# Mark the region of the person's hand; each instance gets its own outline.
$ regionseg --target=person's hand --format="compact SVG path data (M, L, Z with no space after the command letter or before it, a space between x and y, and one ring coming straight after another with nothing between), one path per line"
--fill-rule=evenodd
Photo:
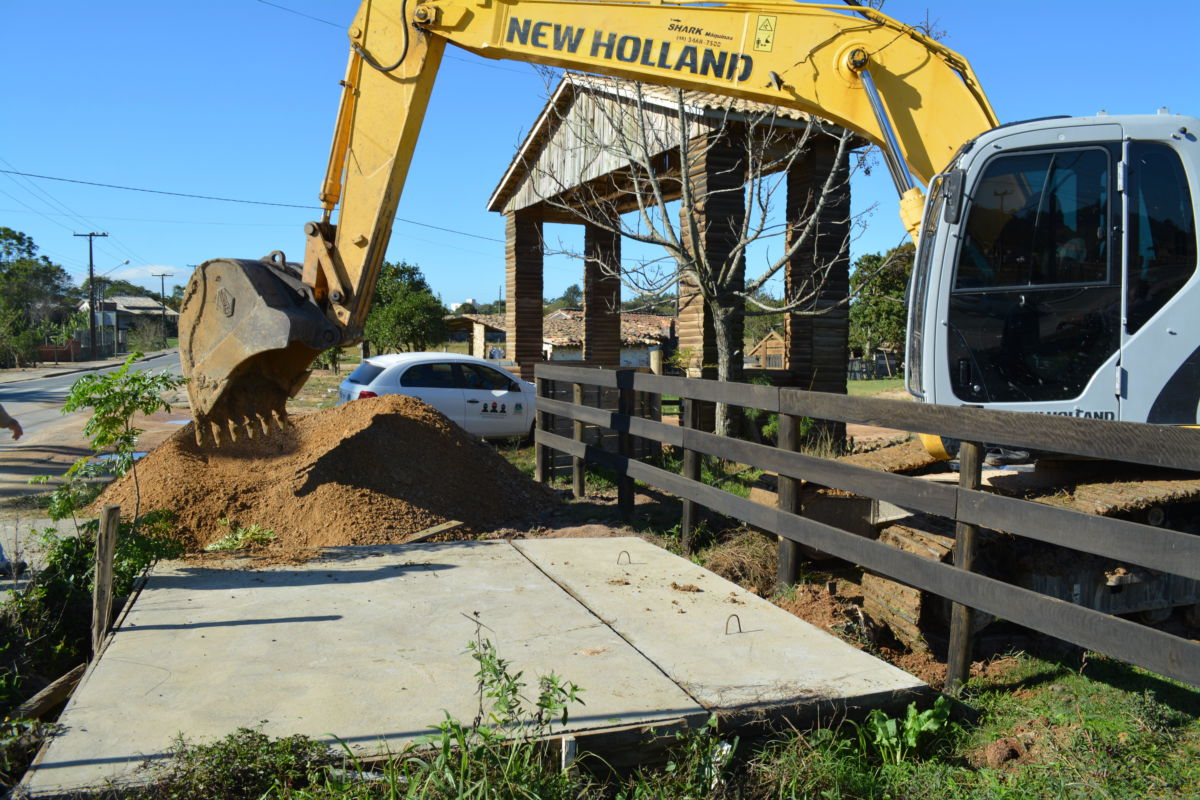
M23 433L23 430L20 424L14 420L10 426L8 426L12 434L13 441L19 440Z

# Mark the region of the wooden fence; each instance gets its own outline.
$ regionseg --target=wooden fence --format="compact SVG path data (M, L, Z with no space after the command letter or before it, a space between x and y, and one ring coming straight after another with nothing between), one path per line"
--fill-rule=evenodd
M945 406L810 392L795 389L541 364L535 372L538 385L537 478L546 480L552 449L572 457L574 492L582 496L584 462L594 462L618 473L619 502L625 514L631 512L634 479L681 497L685 537L700 505L779 536L781 580L794 583L798 544L814 548L883 576L952 600L947 689L955 691L966 678L969 666L971 618L975 609L1194 685L1200 685L1200 643L972 572L978 529L991 529L1200 581L1200 536L994 494L979 490L983 443L1200 472L1200 430ZM881 426L961 440L958 486L887 473L798 452L800 421L805 417ZM945 517L955 523L954 564L940 563L800 515L800 480L888 502L907 510ZM697 403L721 403L779 413L780 431L775 447L696 430ZM778 506L763 505L700 482L700 453L776 472L779 476ZM683 413L678 426L633 416L635 392L682 397ZM634 459L630 437L639 437L682 449L682 475ZM562 393L563 384L615 388L621 398L616 412L551 398ZM616 453L584 442L584 426L597 426L617 432ZM550 415L573 421L572 438L549 432Z

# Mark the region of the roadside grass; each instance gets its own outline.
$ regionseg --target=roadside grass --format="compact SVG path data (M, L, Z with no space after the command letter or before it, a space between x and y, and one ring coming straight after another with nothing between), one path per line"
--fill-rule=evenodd
M901 391L905 390L905 382L903 376L889 378L865 380L853 380L847 382L847 394L854 396L873 396L885 392Z

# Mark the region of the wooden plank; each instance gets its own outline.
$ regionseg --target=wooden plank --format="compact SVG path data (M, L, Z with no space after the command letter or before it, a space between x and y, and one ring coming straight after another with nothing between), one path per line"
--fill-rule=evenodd
M954 516L956 507L956 490L952 487L905 476L891 474L819 457L785 451L765 445L732 439L701 431L683 431L684 446L706 453L755 466L782 476L787 475L825 486L891 502L905 508L943 516Z
M412 544L426 541L436 535L454 530L462 526L465 523L455 520L451 520L446 522L420 531L405 540L402 544Z
M1053 416L1026 412L996 411L962 407L860 397L783 388L780 392L781 412L851 422L1035 450L1063 453L1200 472L1200 429Z
M639 374L634 377L633 389L662 394L672 394L708 402L719 402L737 406L758 408L771 412L779 411L779 387L693 378L688 379L648 374Z
M8 716L12 719L26 719L30 720L41 719L55 707L69 698L86 670L87 664L80 664L44 688L32 697L13 710Z
M990 528L1190 578L1200 581L1200 536L1031 502L978 491L960 493L958 504L959 519Z
M94 657L98 657L103 649L103 644L111 623L113 592L113 563L120 519L120 507L116 505L107 505L102 510L95 548L95 563L93 597L92 632L92 650Z
M599 368L588 368L564 366L543 362L536 365L536 375L559 381L613 388L617 387L616 371Z
M964 492L942 484L879 472L839 461L786 452L768 446L721 437L714 434L635 418L627 421L634 435L749 464L783 476L792 476L825 486L883 500L913 510L952 518L957 514L962 521L1182 576L1200 580L1200 537L1193 535L977 491ZM580 412L590 424L612 427L621 424L611 413L588 408ZM556 413L571 414L571 404L548 401Z
M1174 678L1200 687L1200 644L1170 634L947 565L937 563L862 537L700 484L646 464L587 447L586 456L681 497L686 497L715 510L908 584L1042 632ZM549 435L548 442L557 448L575 448L571 439Z
M973 608L959 603L953 603L951 609L950 641L948 652L946 689L951 694L957 696L968 679L973 645ZM966 491L978 490L981 483L983 448L978 442L963 441L960 446L959 488ZM956 567L967 572L972 572L976 554L978 529L976 525L959 520L956 526L953 562Z

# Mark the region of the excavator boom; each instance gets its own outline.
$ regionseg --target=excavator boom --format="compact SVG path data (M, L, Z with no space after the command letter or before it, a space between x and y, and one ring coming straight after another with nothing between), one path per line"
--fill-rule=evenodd
M320 194L324 217L306 226L305 262L217 260L202 265L191 279L181 311L181 345L199 437L233 435L283 417L283 402L303 384L310 363L322 349L359 340L390 237L391 227L442 53L447 42L488 58L519 60L717 94L801 110L850 129L882 147L902 197L902 218L914 234L919 223L923 196L916 182L928 183L968 140L998 123L966 60L918 31L867 8L773 0L703 4L617 0L427 0L364 0L349 31L351 50L327 173Z

